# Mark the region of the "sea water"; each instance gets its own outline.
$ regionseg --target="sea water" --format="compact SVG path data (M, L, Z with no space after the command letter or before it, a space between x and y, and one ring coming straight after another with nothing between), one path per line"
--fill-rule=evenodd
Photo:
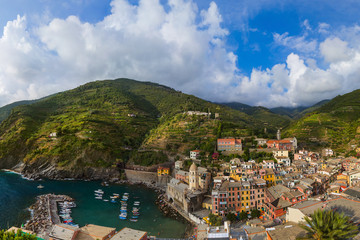
M7 228L13 226L20 226L30 218L30 213L28 209L36 200L36 196L49 193L60 194L64 194L74 198L77 207L72 209L72 214L73 222L82 226L89 224L93 224L116 228L118 231L124 227L128 227L140 230L147 231L149 235L164 237L182 237L185 232L186 224L170 218L164 217L157 207L155 203L157 195L153 190L142 186L134 185L112 185L105 187L101 186L100 181L57 181L53 180L31 181L22 178L20 175L9 172L0 171L0 228ZM102 199L110 199L114 192L120 194L120 198L125 192L129 193L128 208L128 219L131 217L132 203L135 201L140 201L140 214L138 222L134 222L119 219L120 209L121 206L118 199L117 203L106 202L94 198L94 191L101 188L105 192ZM45 187L41 189L36 188L40 184Z

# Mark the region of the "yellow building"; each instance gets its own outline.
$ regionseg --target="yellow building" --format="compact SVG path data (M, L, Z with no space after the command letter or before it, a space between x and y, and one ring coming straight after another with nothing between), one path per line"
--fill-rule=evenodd
M340 183L347 184L348 182L348 176L343 174L339 174L338 176L337 174L337 181L342 182Z
M327 167L327 164L323 162L321 165L321 167L324 171Z
M203 202L202 204L202 208L210 210L212 210L212 199L210 197L206 197Z
M163 167L159 167L157 171L159 177L160 176L165 175L169 175L170 171L170 169L168 168Z
M266 169L266 173L263 177L262 175L262 179L264 179L267 183L267 187L270 187L276 185L275 180L275 175L272 169Z
M237 173L237 169L238 168L230 167L230 177L236 181L241 181L241 174L239 173Z
M250 211L251 208L250 207L251 202L250 199L251 191L251 187L250 183L246 181L242 181L241 185L241 211L245 211L246 212Z

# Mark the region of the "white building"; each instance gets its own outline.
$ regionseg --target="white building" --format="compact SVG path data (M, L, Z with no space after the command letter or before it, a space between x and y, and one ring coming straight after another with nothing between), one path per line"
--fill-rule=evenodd
M289 156L289 151L285 150L276 150L278 151L273 151L273 155L276 160L278 157L284 158L282 157L284 157L288 158Z
M179 161L181 160L175 162L175 170L179 170L182 169L183 165L183 161Z
M200 157L200 152L202 151L199 150L194 150L190 151L190 158L194 160L198 159L199 155Z
M285 157L283 158L279 158L277 159L278 163L282 163L284 167L285 166L287 167L291 165L291 161L290 158Z
M261 138L256 138L255 141L256 141L258 146L261 146L267 143L267 139Z
M208 227L207 230L207 239L229 239L230 237L230 221L225 221L224 224L224 226L220 226Z
M275 169L275 162L272 160L263 160L263 165L266 169L267 168Z

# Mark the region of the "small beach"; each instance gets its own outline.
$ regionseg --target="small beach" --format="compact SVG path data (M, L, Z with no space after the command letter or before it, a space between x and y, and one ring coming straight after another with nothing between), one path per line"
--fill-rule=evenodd
M96 181L56 181L52 180L34 181L30 181L23 179L20 175L9 172L0 171L0 190L3 194L0 197L0 228L6 228L9 226L20 226L30 218L30 212L26 209L35 203L35 197L42 194L50 193L67 195L75 199L77 207L72 209L72 216L75 223L83 226L89 223L121 229L124 227L128 227L146 231L151 235L163 237L181 237L185 235L186 224L168 217L164 217L155 203L158 194L152 189L139 185L117 185L101 186L100 182ZM140 201L141 213L138 222L131 222L128 220L120 220L119 217L121 204L108 202L94 198L94 190L101 188L104 192L103 198L108 200L113 193L123 194L125 192L129 192L129 202ZM40 184L45 187L41 189L36 187Z

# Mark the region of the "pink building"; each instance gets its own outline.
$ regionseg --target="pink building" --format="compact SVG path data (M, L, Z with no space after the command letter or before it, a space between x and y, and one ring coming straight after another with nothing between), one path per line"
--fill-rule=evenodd
M175 178L183 182L188 183L189 181L189 172L184 171L182 170L178 170L175 175Z

